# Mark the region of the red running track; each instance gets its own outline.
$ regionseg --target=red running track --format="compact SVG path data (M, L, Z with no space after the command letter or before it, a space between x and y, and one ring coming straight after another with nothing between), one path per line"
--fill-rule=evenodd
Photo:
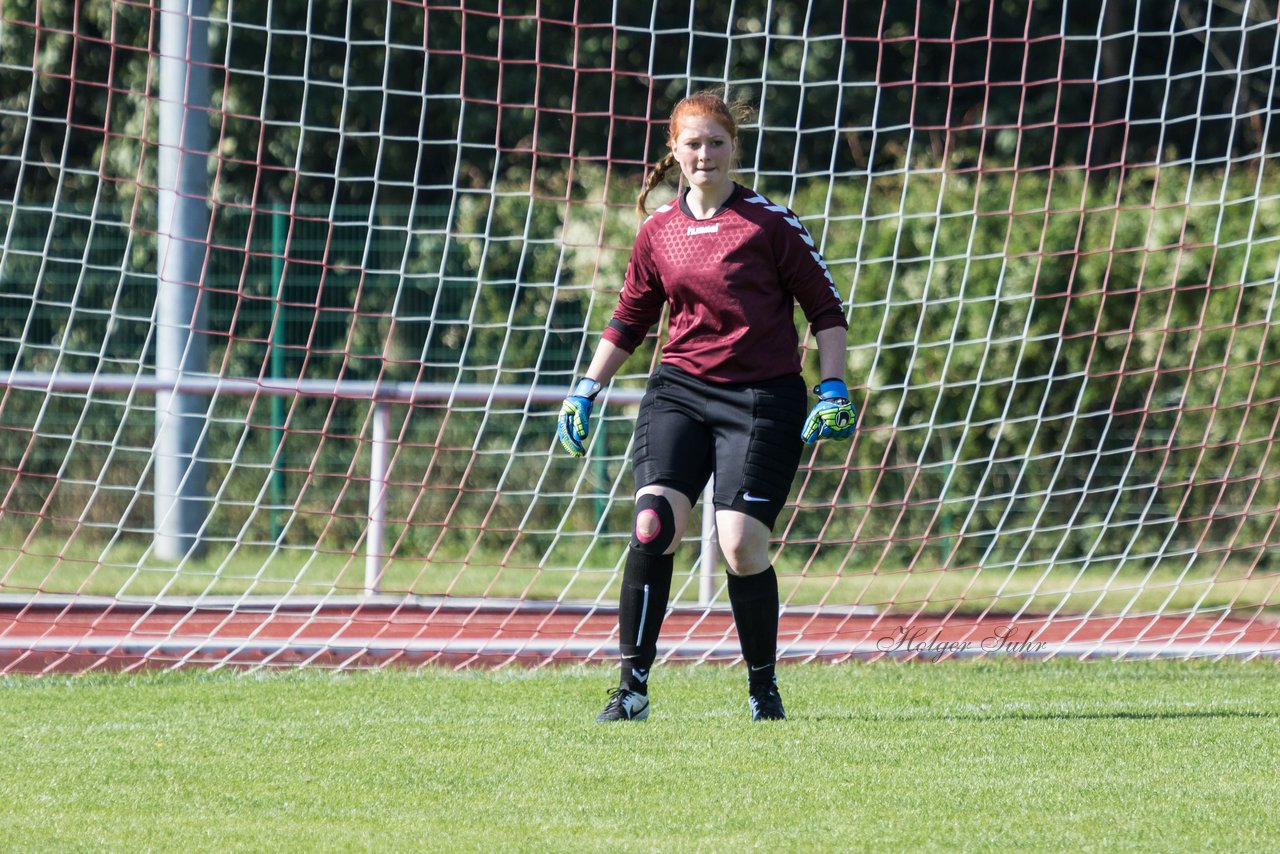
M614 660L616 653L616 611L607 608L540 602L492 602L439 600L229 603L223 606L106 601L88 602L65 600L0 603L0 673L51 673L189 666L279 666L374 667L437 664L457 667ZM869 659L887 656L922 660L989 654L1024 656L1245 657L1280 655L1280 621L1267 617L1195 615L1057 616L867 614L849 610L787 609L780 620L780 657L789 660ZM674 609L664 623L660 655L667 661L733 661L740 656L731 616L726 609Z

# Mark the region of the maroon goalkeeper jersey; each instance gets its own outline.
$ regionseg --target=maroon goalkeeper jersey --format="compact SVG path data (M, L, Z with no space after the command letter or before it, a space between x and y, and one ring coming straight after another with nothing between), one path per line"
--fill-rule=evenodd
M801 357L793 313L798 301L813 331L847 326L839 294L811 236L793 212L738 184L729 199L709 220L695 220L682 197L660 208L640 226L614 317L602 335L627 352L633 352L660 317L664 304L670 303L668 338L662 349L662 361L705 380L725 382L755 382L801 372Z

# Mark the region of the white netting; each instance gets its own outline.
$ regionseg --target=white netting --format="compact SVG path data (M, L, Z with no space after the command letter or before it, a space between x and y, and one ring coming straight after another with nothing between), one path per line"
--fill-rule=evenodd
M650 341L616 380L583 463L559 453L553 439L556 402L585 362L612 310L638 219L631 208L645 169L661 155L668 109L689 90L726 84L759 109L743 132L740 181L795 209L818 241L845 301L851 328L848 372L864 422L856 442L808 451L774 544L784 600L783 653L799 657L911 651L911 632L982 646L1003 625L1049 651L1245 655L1277 648L1277 595L1276 307L1280 190L1275 173L1276 11L1272 4L1032 3L1013 11L987 7L819 2L653 3L186 3L53 5L0 0L0 592L10 609L0 626L6 668L105 666L146 660L371 662L605 656L631 512L628 448L636 394L656 357ZM720 579L692 534L682 553L664 648L673 657L735 655ZM162 55L189 40L196 62Z

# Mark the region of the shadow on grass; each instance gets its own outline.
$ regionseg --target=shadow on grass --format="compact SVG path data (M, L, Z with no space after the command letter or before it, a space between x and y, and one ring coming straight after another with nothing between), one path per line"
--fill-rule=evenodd
M896 714L825 713L792 715L793 718L818 722L828 721L895 722L942 720L953 721L1008 721L1109 720L1135 720L1150 721L1159 720L1236 719L1280 720L1280 713L1254 710L1241 710L1093 711L994 711L958 712L941 710L933 713L925 711Z

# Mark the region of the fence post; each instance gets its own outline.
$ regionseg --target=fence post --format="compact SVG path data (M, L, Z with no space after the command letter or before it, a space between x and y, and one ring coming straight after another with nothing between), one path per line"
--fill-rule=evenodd
M390 403L376 400L372 405L372 435L368 514L368 527L366 537L366 557L364 595L373 595L379 592L385 554L385 529L389 459Z
M288 216L282 209L276 208L270 213L272 239L271 260L272 292L274 296L274 308L270 337L270 372L273 380L282 381L285 375L286 311L284 296L284 258L287 244ZM285 467L284 432L286 417L285 398L278 394L271 398L272 469L270 495L271 506L270 515L273 542L280 544L285 529L280 518L281 509L286 500L287 490Z
M710 606L715 594L719 555L714 503L714 475L709 481L703 492L701 503L702 507L702 525L701 540L699 590L698 602L700 606Z

